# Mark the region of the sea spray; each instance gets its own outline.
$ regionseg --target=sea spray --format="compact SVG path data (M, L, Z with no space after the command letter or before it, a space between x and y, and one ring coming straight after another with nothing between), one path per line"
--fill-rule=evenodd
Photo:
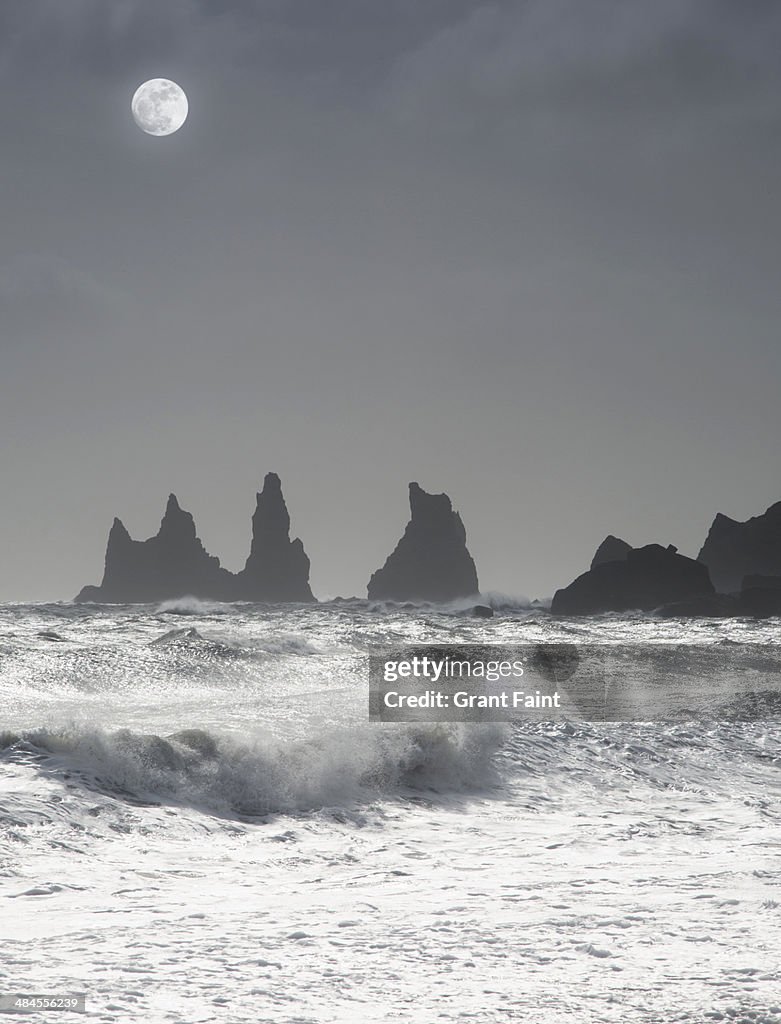
M328 729L304 739L278 740L260 730L225 735L193 728L163 736L124 729L110 731L73 724L61 730L41 729L5 736L6 757L16 749L35 750L48 759L48 770L78 775L85 786L116 794L127 793L138 799L190 805L208 811L253 815L310 810L328 806L347 806L408 789L424 789L435 792L474 790L497 784L498 778L491 762L494 754L507 735L506 727L492 725L439 724L377 728L370 725Z

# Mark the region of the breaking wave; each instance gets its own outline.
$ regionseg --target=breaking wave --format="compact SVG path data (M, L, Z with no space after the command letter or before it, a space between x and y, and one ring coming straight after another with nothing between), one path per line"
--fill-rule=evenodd
M206 637L194 627L183 627L168 631L149 642L149 647L169 649L173 651L195 656L222 657L230 658L245 655L272 657L278 655L306 655L319 653L319 649L303 637L293 634L280 634L267 638L245 638L240 642L226 642Z
M230 605L205 600L190 596L161 602L157 608L157 613L185 616L197 616L224 615L230 611Z
M126 729L111 732L74 725L58 731L46 729L0 734L2 760L32 762L41 770L77 780L88 789L137 802L182 804L225 815L256 816L359 804L407 789L436 793L489 787L499 782L491 759L507 734L500 725L434 725L397 726L390 729L356 728L333 729L306 740L283 741L257 734L221 735L202 729L188 729L165 736L139 733Z

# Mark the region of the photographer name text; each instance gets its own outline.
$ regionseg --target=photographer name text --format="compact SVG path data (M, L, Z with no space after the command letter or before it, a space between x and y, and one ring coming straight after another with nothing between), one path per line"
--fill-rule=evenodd
M383 704L388 709L447 709L452 707L462 709L508 709L515 708L538 709L552 709L561 707L560 693L544 694L538 690L533 693L522 691L503 691L492 694L471 694L465 691L449 693L434 689L430 689L418 694L407 694L392 690L383 693Z

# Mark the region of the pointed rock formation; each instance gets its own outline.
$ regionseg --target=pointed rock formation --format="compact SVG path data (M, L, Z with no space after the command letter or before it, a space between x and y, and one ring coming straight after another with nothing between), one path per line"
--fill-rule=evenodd
M478 580L474 562L466 546L466 532L459 514L453 511L450 499L446 494L428 494L415 482L409 484L410 520L401 539L383 566L372 575L368 585L368 597L372 600L412 601L419 600L442 602L479 593Z
M768 508L764 514L752 518L745 522L736 521L720 513L716 515L706 540L698 556L699 561L707 566L714 584L719 592L730 593L738 591L741 587L743 578L748 575L781 575L781 501Z
M268 473L265 478L263 489L257 496L257 506L252 518L252 536L251 549L244 570L236 576L236 596L241 600L277 602L310 602L315 600L309 585L310 562L300 539L290 540L290 518L282 492L280 478L276 473Z
M192 514L181 509L175 496L171 494L157 535L145 541L133 541L120 519L115 519L109 535L103 580L99 587L84 587L75 600L115 603L143 603L191 595L221 600L227 599L232 579L231 574L220 567L219 559L208 554L197 536Z
M713 594L714 590L706 567L697 561L678 554L674 545L665 548L656 543L629 551L624 560L602 563L579 577L567 587L556 592L551 607L552 613L562 615L587 615L610 611L651 610L663 605L687 601Z
M157 535L143 542L133 540L119 519L115 519L109 535L103 580L99 587L84 587L75 599L80 602L143 603L189 596L221 601L314 601L308 581L310 564L300 540L289 540L289 518L277 474L266 475L263 491L257 497L251 551L244 570L235 575L220 567L219 559L208 554L198 538L192 514L181 509L175 496L171 494Z
M591 562L590 568L593 569L602 564L615 561L624 561L627 557L632 548L628 543L612 535L608 535L598 548Z

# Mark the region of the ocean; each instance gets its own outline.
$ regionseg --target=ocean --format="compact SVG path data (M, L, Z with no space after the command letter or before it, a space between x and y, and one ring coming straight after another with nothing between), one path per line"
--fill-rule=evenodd
M772 693L759 714L714 713L675 722L425 722L390 724L368 721L368 653L382 645L559 643L779 644L778 620L658 620L637 615L567 621L506 601L492 620L474 620L457 607L401 607L357 601L306 606L219 605L188 599L155 606L4 605L0 609L0 993L84 993L86 1017L41 1010L31 1020L324 1024L328 1022L468 1022L698 1024L710 1021L781 1024L781 702Z

